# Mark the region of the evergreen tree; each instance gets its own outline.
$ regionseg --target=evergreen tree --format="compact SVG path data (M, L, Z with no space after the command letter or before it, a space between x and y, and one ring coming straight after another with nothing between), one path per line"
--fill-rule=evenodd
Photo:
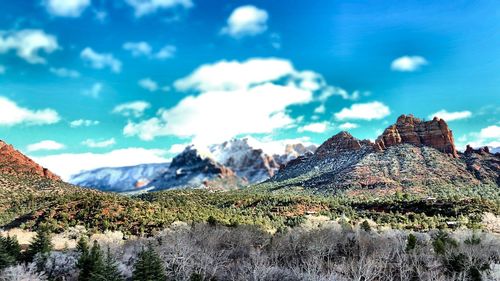
M39 263L44 263L49 253L52 251L53 247L51 240L50 234L48 230L44 228L40 228L37 233L33 241L29 246L28 250L26 252L26 261L32 262L34 258L37 254L40 254L40 258Z
M133 275L132 280L137 281L165 281L166 277L163 265L161 260L157 253L154 250L150 244L147 249L143 249L138 255L138 259L134 266Z
M406 251L410 251L414 249L416 249L415 248L417 244L417 239L415 235L411 233L408 236L407 244L406 247Z
M92 247L89 251L87 243L85 238L81 238L78 243L77 248L80 253L80 257L78 261L77 266L80 270L78 281L93 281L102 280L104 281L103 276L105 266L104 264L103 255L99 245L95 240Z
M6 236L8 237L0 237L0 270L9 266L13 265L18 261L20 260L21 254L21 249L19 244L16 238L14 237Z
M111 254L110 251L109 246L107 249L106 257L104 261L104 267L102 275L102 279L97 279L95 280L106 281L122 281L124 280L121 274L118 269L118 267L115 260Z

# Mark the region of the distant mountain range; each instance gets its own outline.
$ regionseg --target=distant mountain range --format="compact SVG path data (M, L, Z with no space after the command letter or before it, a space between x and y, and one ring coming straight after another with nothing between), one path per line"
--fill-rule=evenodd
M302 144L289 144L284 147L282 154L271 155L259 148L255 148L250 145L248 139L233 139L220 144L216 144L205 147L190 145L186 147L184 151L172 159L172 163L156 164L146 164L128 167L108 168L103 168L82 172L71 177L69 181L73 184L86 187L94 188L105 191L126 192L159 191L158 190L192 187L232 189L267 180L275 174L281 166L301 155L314 152L316 147L312 145L306 146Z
M328 192L349 189L370 189L377 188L400 189L417 189L439 187L469 187L483 185L500 185L500 158L498 154L493 154L488 148L474 149L470 147L463 153L459 153L455 147L452 132L444 120L436 118L430 121L423 121L410 115L403 115L398 118L396 124L389 126L374 143L368 140L358 140L346 132L341 132L324 142L312 155L300 157L287 163L279 172L268 181L278 187L299 186L317 191Z

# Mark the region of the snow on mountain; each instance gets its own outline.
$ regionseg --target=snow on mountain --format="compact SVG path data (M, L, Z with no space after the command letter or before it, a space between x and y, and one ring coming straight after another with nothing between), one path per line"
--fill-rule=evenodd
M123 192L134 191L142 188L148 184L153 179L168 169L170 163L163 163L159 164L144 164L133 166L123 167L103 168L87 171L71 176L69 182L76 185L98 189L104 191Z

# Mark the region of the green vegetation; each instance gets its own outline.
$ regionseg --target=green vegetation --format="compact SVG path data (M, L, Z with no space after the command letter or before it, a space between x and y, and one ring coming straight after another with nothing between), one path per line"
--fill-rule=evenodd
M163 281L167 279L162 261L151 245L149 245L145 250L143 247L142 251L138 254L138 259L135 263L133 273L132 280L137 281Z

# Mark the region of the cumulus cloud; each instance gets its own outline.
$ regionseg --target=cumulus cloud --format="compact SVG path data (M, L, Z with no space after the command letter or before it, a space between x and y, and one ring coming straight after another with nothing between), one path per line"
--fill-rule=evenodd
M95 52L91 47L87 47L80 52L80 57L89 65L93 68L98 69L110 68L113 72L117 73L121 71L122 63L111 54L107 53L99 53Z
M424 57L418 56L402 56L392 61L391 65L391 69L395 71L406 72L412 72L418 70L423 66L428 64L428 62Z
M322 133L326 131L328 127L328 122L316 122L318 123L313 123L303 126L299 127L297 130L299 133L306 132Z
M465 111L449 112L443 109L428 116L429 119L433 119L434 117L438 117L445 120L446 121L451 121L463 119L466 119L472 116L472 113L469 111Z
M55 36L46 33L42 30L34 29L26 29L12 32L0 32L0 54L5 53L12 50L16 52L17 56L32 64L46 64L46 59L40 56L41 51L49 54L59 49L59 45Z
M150 78L144 78L138 81L139 86L149 91L153 92L159 89L158 83Z
M116 114L120 114L126 117L139 117L143 115L143 114L146 109L150 108L151 105L147 102L143 101L135 101L133 102L125 103L115 106L112 112Z
M354 129L359 127L359 125L354 123L346 122L339 125L339 127L340 129L345 130Z
M147 163L164 163L169 161L169 159L164 157L168 151L157 149L130 148L114 150L106 153L71 153L59 154L41 157L31 157L35 161L59 175L64 180L69 180L70 176L85 170L90 170L105 167L116 167L137 165Z
M44 140L39 142L31 144L27 146L27 151L29 152L33 152L43 150L60 150L66 147L65 146L65 145L55 141L51 140Z
M495 148L500 147L500 126L496 125L490 125L490 126L483 128L478 132L473 132L463 136L459 138L457 142L457 146L463 150L466 146L468 144L475 148L487 146Z
M287 76L297 74L291 63L287 60L270 58L266 59L255 58L243 62L235 61L220 61L213 64L206 64L199 67L188 76L174 82L174 86L177 90L182 91L194 90L197 91L218 91L244 89L249 87L254 84L260 84L269 81L273 81Z
M83 94L87 96L89 96L93 98L98 98L100 95L103 89L103 85L100 83L94 83L90 88L83 91Z
M171 145L170 149L168 151L169 153L174 154L178 154L182 152L189 144L190 143L185 143L183 144L175 144Z
M99 124L100 122L96 120L80 119L76 120L74 120L70 122L70 126L71 128L84 127L94 126Z
M265 32L267 29L267 21L269 17L267 11L258 8L252 5L247 5L236 8L231 14L227 20L227 25L220 31L224 34L226 34L235 38L240 38L246 36L253 36Z
M111 146L115 144L116 144L116 142L114 138L111 138L107 140L97 141L93 139L87 139L83 141L82 140L82 145L84 145L91 148L103 148Z
M60 77L76 78L80 76L80 74L78 71L70 69L64 68L54 68L52 67L49 69L51 73Z
M323 104L319 106L314 109L314 113L321 114L325 112L326 110L326 108L324 104Z
M47 10L50 14L54 16L67 17L79 17L87 7L91 4L90 0L44 0L44 4Z
M0 97L0 126L11 126L20 124L33 125L41 125L52 124L56 123L60 121L60 117L58 113L54 110L49 108L45 109L34 110L18 106L14 101L12 101L5 97Z
M242 134L269 133L276 129L287 128L299 122L290 116L290 106L308 103L316 101L323 91L329 87L321 75L310 71L297 71L288 60L273 58L254 58L242 62L238 61L221 61L200 66L187 76L174 82L174 87L179 91L194 93L184 98L176 105L171 108L160 108L155 117L139 122L129 121L123 131L126 136L137 136L144 140L151 140L159 136L173 135L185 138L192 138L197 142L208 144L226 140Z
M336 119L341 120L346 120L350 119L354 120L358 119L359 120L368 120L381 119L389 115L390 115L390 111L389 107L382 103L377 101L366 103L359 103L351 105L352 106L348 108L344 108L339 112L334 114Z
M159 10L166 9L170 9L178 7L181 7L186 9L190 8L194 5L191 0L126 0L125 2L129 5L134 9L134 13L136 17L140 17L157 12Z

